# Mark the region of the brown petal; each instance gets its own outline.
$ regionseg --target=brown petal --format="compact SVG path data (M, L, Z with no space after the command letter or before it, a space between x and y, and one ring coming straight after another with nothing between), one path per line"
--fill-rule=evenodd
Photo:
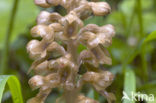
M105 25L101 27L99 32L107 33L104 35L108 35L107 36L112 38L113 37L115 36L115 29L113 25L109 24Z
M53 28L51 28L45 25L38 25L36 26L31 29L31 33L33 37L39 37L39 36L49 41L53 41L54 39L54 32Z
M113 26L109 24L101 27L97 37L99 39L94 41L98 41L95 43L100 44L101 44L106 47L110 46L112 43L112 37L116 36L115 35L115 31ZM90 45L92 45L91 43Z
M44 39L41 41L35 40L31 40L27 45L27 50L29 53L31 58L34 59L44 58L47 54L47 48L49 45L49 43L45 40Z
M58 22L62 17L59 13L55 12L53 13L51 13L50 17L52 22Z
M44 84L44 80L42 76L37 75L33 77L29 80L29 84L33 90L39 88Z
M56 88L60 83L60 75L59 77L58 73L52 73L48 75L45 77L45 82L46 86L50 87L51 88Z
M44 8L49 8L51 6L45 1L47 0L34 0L35 4Z
M38 65L34 68L35 73L40 75L44 75L50 73L50 71L48 69L48 61L47 60L43 62Z
M95 68L99 66L99 64L96 59L92 52L88 50L83 50L80 54L79 58L79 62L80 64L84 64L88 70L93 70L93 68L96 72L97 70L96 69L98 68Z
M93 53L100 64L106 64L111 65L112 64L112 60L111 59L108 55L108 51L105 49L101 49L100 46L96 47L91 49L92 53Z
M77 15L76 14L76 13L71 11L68 15L65 16L65 18L68 22L70 24L78 19Z
M75 21L73 21L70 25L69 23L66 19L62 19L60 22L64 27L63 35L67 38L75 39L77 36L77 32L79 27L77 22Z
M104 2L99 2L93 3L95 2L90 2L91 7L94 14L94 15L99 16L103 16L109 13L110 13L111 9L108 3Z
M63 47L56 42L53 42L48 46L47 51L48 52L55 52L55 54L62 55L62 56L66 54L66 52L64 48L65 47Z
M99 74L99 76L97 80L96 81L95 80L93 84L97 91L98 90L99 91L104 90L109 86L110 86L113 80L114 80L114 76L111 72L105 71L101 71Z
M61 24L59 23L53 23L48 26L52 28L53 28L55 32L58 32L63 31L63 28Z
M98 25L94 24L89 24L87 25L80 30L80 34L84 35L83 34L84 32L88 32L97 33L99 31L100 27Z
M82 78L83 78L83 81L91 83L95 88L95 89L99 91L104 90L111 84L114 79L114 75L110 72L106 71L102 71L98 72L88 72L84 74Z
M36 68L37 66L49 58L45 57L43 58L39 58L34 61L29 69L28 74L30 73L32 69Z
M99 73L93 72L88 72L84 74L83 77L82 77L85 82L89 82L92 83L98 80L99 76Z
M92 45L88 45L90 41L96 38L96 34L95 34L91 32L84 32L83 34L79 36L79 39L82 44L90 48L91 46L92 48Z
M40 41L36 40L31 40L27 45L27 51L32 59L36 59L40 57L40 53L41 53L39 49L40 43Z
M43 24L47 25L51 23L51 19L50 16L51 14L49 12L45 11L41 11L37 18L37 24Z

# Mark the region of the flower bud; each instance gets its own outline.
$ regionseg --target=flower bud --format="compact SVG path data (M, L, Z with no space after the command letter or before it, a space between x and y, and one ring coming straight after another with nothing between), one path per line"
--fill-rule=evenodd
M97 38L99 38L99 41L97 41L97 44L101 44L106 47L110 46L112 43L112 37L116 36L115 35L115 30L113 26L109 24L108 25L102 26L100 29L99 34Z
M95 24L89 24L87 25L80 30L80 34L83 35L83 33L88 32L97 33L99 30L99 26Z
M92 2L90 3L91 7L92 11L93 11L94 15L99 16L103 16L109 13L110 13L111 9L108 3L104 2L95 2L97 3Z
M38 25L36 26L31 29L31 33L33 37L39 37L39 36L47 40L52 41L54 40L54 32L53 28L47 27L49 26L42 25Z
M100 90L105 90L105 88L106 88L111 84L114 79L114 75L110 72L106 71L102 71L98 72L88 72L83 75L83 79L85 82L89 82L93 84L93 86L97 89L95 90L102 91Z
M107 50L108 49L106 49L102 47L98 46L96 47L91 49L91 51L94 55L95 56L97 61L101 64L106 64L111 65L112 63L112 61Z
M48 46L47 51L48 52L54 53L57 57L58 54L58 56L62 56L66 54L66 52L64 48L56 42L53 42Z
M39 46L40 42L37 40L31 40L27 45L27 51L29 54L31 58L36 59L40 57L40 53L38 51L37 47Z
M52 23L57 22L63 17L58 13L54 12L55 13L51 13L50 18Z
M39 74L42 75L40 74L44 75L49 73L50 71L48 69L48 61L45 61L36 66L36 68L34 68L34 70L36 74Z
M98 67L99 66L99 64L96 59L92 52L88 50L84 50L80 53L80 56L79 56L79 62L80 64L84 64L88 70L95 69L95 67ZM96 69L97 69L97 68Z
M52 73L48 75L45 77L45 82L46 86L51 87L49 88L54 88L58 86L60 83L60 76L56 73Z
M95 81L99 78L99 74L95 72L88 72L83 75L83 79L85 82L89 82L93 83Z
M98 91L103 90L109 86L110 86L110 85L114 79L114 75L110 72L106 71L101 71L103 72L100 72L98 79L95 81L93 85L94 85L94 86Z
M46 0L34 0L35 4L44 8L49 8L50 6L47 2Z
M37 18L37 24L40 24L49 25L51 22L50 14L51 15L49 12L45 11L41 11Z
M33 77L29 80L29 85L31 86L33 90L41 87L44 83L43 77L38 75L37 75Z
M63 31L63 28L61 24L57 23L53 23L49 25L49 27L53 28L55 32L58 32Z

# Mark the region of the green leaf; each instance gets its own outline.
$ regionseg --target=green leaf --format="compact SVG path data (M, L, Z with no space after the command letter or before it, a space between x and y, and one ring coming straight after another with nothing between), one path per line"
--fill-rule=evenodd
M153 32L146 37L144 41L144 44L148 42L156 39L156 31Z
M2 95L4 91L6 84L8 84L10 91L12 95L13 102L16 103L23 103L23 97L22 96L20 84L18 80L15 76L9 75L1 75L0 78L0 103L1 103L2 97Z
M126 69L125 73L124 82L124 91L130 99L130 100L126 99L124 99L123 103L134 103L136 102L131 100L131 99L132 97L132 93L135 93L136 91L136 78L133 70L131 69Z

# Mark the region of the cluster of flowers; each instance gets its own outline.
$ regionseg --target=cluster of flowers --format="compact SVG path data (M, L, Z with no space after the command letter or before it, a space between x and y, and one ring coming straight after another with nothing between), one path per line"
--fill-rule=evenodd
M35 4L41 7L46 8L59 5L65 8L67 12L66 16L62 16L56 12L51 13L46 11L41 11L37 18L37 25L31 29L31 33L33 37L40 37L42 40L31 40L27 45L27 50L31 58L35 60L30 68L31 71L33 69L36 75L32 77L29 81L29 83L33 90L39 88L39 93L34 97L30 99L27 103L44 103L45 100L50 93L53 88L63 88L64 94L55 102L60 103L60 101L64 100L68 103L100 103L97 101L89 98L79 93L83 85L87 83L93 85L94 89L102 95L106 97L108 102L111 103L115 98L113 94L109 93L105 90L112 82L114 78L113 74L107 71L104 71L98 68L100 64L111 64L111 59L107 50L106 47L110 46L112 42L112 37L116 34L113 26L109 24L101 27L97 25L93 24L89 24L84 26L83 20L84 20L93 15L98 16L103 16L109 13L111 9L109 5L105 2L99 2L83 0L35 0ZM78 45L82 44L88 48L80 53L77 52ZM79 73L80 68L83 64L87 71L83 73Z

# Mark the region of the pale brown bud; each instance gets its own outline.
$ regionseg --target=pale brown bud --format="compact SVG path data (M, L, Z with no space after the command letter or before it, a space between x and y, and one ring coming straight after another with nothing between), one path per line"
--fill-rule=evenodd
M45 61L43 62L36 66L38 67L34 68L35 73L37 74L44 75L50 73L50 71L48 69L48 61Z
M27 45L27 51L29 54L31 58L36 59L40 57L40 52L36 52L39 51L34 48L37 48L39 46L40 42L37 40L31 40Z
M99 16L103 16L109 13L110 13L111 9L108 3L104 2L99 2L93 3L95 2L91 2L89 3L91 7L94 14L94 15Z
M44 78L45 82L45 86L47 86L51 88L53 88L57 87L60 83L60 75L59 77L58 73L52 73L48 75Z
M112 41L112 37L115 35L115 31L113 26L109 24L101 27L96 26L98 25L92 24L92 25L90 24L88 25L81 30L80 33L81 36L80 37L81 42L85 45L86 45L90 48L92 48L96 47L100 44L101 44L106 47L110 45L111 45Z
M58 32L63 31L63 26L59 23L53 23L48 26L52 28L53 28L55 32Z
M80 34L83 35L83 33L88 32L97 33L99 30L99 26L95 24L89 24L87 25L80 30Z
M112 24L108 24L106 25L105 25L101 27L99 32L100 32L98 37L99 39L100 40L96 42L99 44L101 44L106 47L111 45L112 43L112 37L116 36L115 35L115 31L114 26L110 25Z
M44 8L49 8L50 6L47 2L46 0L34 0L35 4Z
M93 86L97 89L95 90L101 91L99 90L103 90L109 86L112 82L114 78L113 74L107 71L102 71L98 73L96 72L88 72L83 75L83 79L85 82L89 82L93 84Z
M38 25L36 26L31 29L31 33L33 37L39 37L39 36L49 41L53 41L54 39L54 32L53 28L51 28L45 25Z
M30 41L27 45L27 50L29 53L31 58L34 59L44 58L47 54L47 48L49 45L49 43L46 43L48 42L43 39L42 41L34 40Z
M29 85L31 86L33 90L41 87L44 83L43 77L38 75L37 75L33 77L29 80Z
M54 53L56 55L62 56L66 54L66 52L64 48L56 42L53 42L48 46L47 51L48 52Z
M91 69L90 70L94 68L94 67L98 67L99 65L98 60L97 62L96 58L91 51L87 50L83 50L80 54L79 58L79 62L80 64L84 64L87 68L87 69ZM93 67L90 67L91 66Z
M51 14L49 12L45 11L41 11L37 18L37 24L42 24L47 25L51 23L51 19L50 16Z
M76 13L71 11L69 14L64 17L64 20L65 18L68 22L70 24L78 19L80 18L78 18Z
M101 64L106 64L111 65L112 63L112 61L108 52L107 49L99 46L96 47L91 49L92 52L96 58L97 61Z
M96 80L94 84L93 84L96 89L97 90L99 90L97 91L103 90L109 86L110 86L110 85L114 79L114 75L110 72L106 71L101 71L99 75L100 75L97 80L97 82Z
M52 23L57 22L63 17L59 14L60 13L55 12L50 14L52 15L50 16L51 20Z

